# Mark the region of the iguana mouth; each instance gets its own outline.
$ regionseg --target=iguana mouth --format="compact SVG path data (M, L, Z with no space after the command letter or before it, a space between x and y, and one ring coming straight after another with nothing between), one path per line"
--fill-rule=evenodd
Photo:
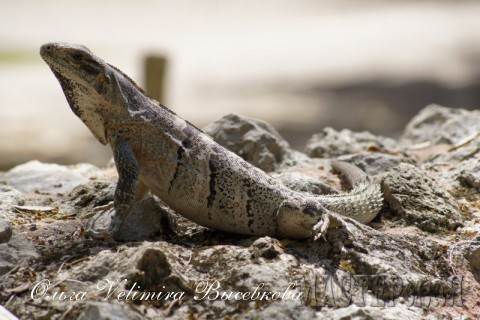
M56 44L49 43L42 45L40 49L40 55L45 62L53 69L57 69L62 63L65 59L60 57L54 54L59 50L56 50L60 48L60 44Z

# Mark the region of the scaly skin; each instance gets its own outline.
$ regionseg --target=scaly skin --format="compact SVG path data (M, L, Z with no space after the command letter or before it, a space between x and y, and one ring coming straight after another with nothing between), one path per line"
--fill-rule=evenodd
M296 238L318 237L324 230L330 212L335 212L363 223L369 223L380 209L382 200L379 185L372 183L360 169L347 163L335 162L331 165L343 173L355 188L352 192L340 195L312 196L290 190L265 173L218 144L200 130L148 96L133 81L120 71L94 55L84 46L61 43L47 43L41 47L40 53L59 81L72 110L86 125L102 144L110 144L119 176L114 198L115 217L112 221L109 232L115 238L135 202L140 201L149 190L179 214L201 225L220 230L250 235Z

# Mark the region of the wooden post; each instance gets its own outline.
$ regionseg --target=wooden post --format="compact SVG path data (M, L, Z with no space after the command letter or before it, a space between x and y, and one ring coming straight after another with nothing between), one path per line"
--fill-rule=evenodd
M165 81L167 65L167 57L160 55L149 55L145 57L144 62L145 88L150 97L158 101L162 104L165 104Z

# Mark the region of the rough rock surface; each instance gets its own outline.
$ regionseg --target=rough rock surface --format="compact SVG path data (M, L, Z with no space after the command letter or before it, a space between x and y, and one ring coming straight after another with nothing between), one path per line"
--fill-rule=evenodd
M218 143L224 146L233 152L239 155L245 160L253 164L266 172L274 171L278 166L278 164L284 160L287 153L291 152L290 146L271 125L261 120L249 118L234 114L229 114L203 128L203 130L213 138Z
M141 315L132 310L129 311L127 307L122 305L109 303L105 302L90 302L85 305L82 312L78 316L78 320L130 320L138 320L143 319Z
M443 107L438 105L432 104L425 108L407 124L405 131L402 138L402 142L407 142L410 144L415 144L427 142L431 144L445 144L454 145L461 142L466 138L477 135L480 131L480 111L476 110L472 111L468 111L463 109L455 109Z
M5 243L9 241L12 235L12 229L9 223L8 223L4 220L1 217L0 219L0 244Z
M87 182L90 177L94 177L99 175L98 169L94 165L83 164L67 167L54 164L47 164L36 161L30 161L30 162L17 166L5 173L0 173L0 180L22 192L36 192L63 193L68 192L76 186Z
M453 229L461 225L462 217L461 217L458 205L453 197L443 189L443 187L432 178L428 177L425 172L412 165L406 164L401 164L389 172L384 178L382 184L382 190L384 194L385 201L389 206L393 215L404 221L408 224L413 224L425 231L434 232L447 229Z
M468 111L463 109L452 109L433 104L425 108L407 124L405 131L400 141L401 144L410 149L409 152L418 157L420 161L427 160L432 163L451 163L458 162L474 158L480 158L480 111L476 110L472 111Z
M353 154L365 151L382 151L395 150L397 149L396 142L392 139L384 137L376 136L368 132L353 132L347 129L336 131L335 129L327 127L320 132L312 136L307 142L305 149L305 153L310 157L327 158L336 157L348 154Z
M413 161L409 158L397 155L393 155L380 153L365 152L355 154L342 156L338 157L339 160L345 161L353 164L365 171L367 174L372 176L384 173L396 167L401 163L412 163Z
M21 319L211 319L426 319L479 318L478 297L480 293L480 249L479 137L473 136L478 124L465 120L477 117L477 113L430 106L414 119L400 142L366 133L325 129L308 142L307 150L310 156L337 157L359 166L382 184L386 199L379 215L369 226L345 220L343 227L330 229L324 239L299 241L266 237L250 237L210 230L177 215L153 195L136 205L123 230L123 242L110 242L95 238L106 228L113 210L102 213L92 210L112 201L117 176L114 168L99 169L89 165L63 166L31 162L0 174L0 218L11 226L14 234L9 241L0 245L0 303ZM272 127L262 121L229 115L207 127L207 131L219 142L266 171L292 189L313 194L341 192L341 179L331 172L328 159L314 159L291 149Z
M28 241L23 235L14 235L8 243L0 244L0 276L5 275L17 266L22 265L28 265L34 261L35 259L39 258L39 253L32 242Z

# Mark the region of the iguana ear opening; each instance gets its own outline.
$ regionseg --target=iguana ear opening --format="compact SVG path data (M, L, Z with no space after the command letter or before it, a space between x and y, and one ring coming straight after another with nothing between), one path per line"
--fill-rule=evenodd
M100 73L96 76L95 81L93 87L99 94L105 94L107 91L108 87L110 84L111 83L109 78L104 74L106 73Z

